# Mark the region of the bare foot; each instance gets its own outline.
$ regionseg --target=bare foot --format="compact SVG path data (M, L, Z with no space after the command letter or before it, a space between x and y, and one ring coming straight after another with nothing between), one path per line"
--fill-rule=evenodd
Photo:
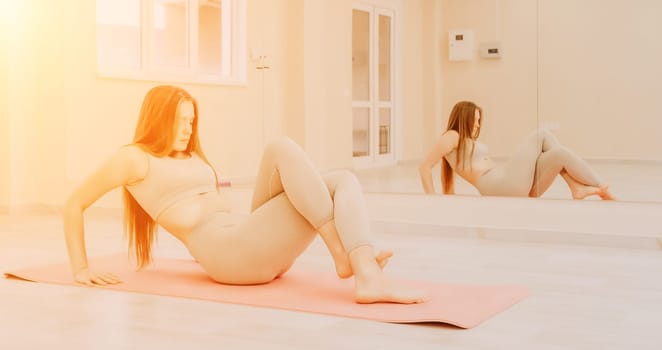
M354 249L348 254L352 268L355 273L355 301L362 304L369 303L400 303L405 304L420 303L424 302L425 298L424 293L419 290L405 286L385 276L384 272L377 262L376 256L373 253L371 246L362 246Z
M615 200L614 196L610 193L608 189L608 185L605 184L600 186L599 189L600 190L598 194L601 198L603 200Z
M403 285L386 277L381 270L367 276L355 277L355 301L362 304L375 303L400 303L404 304L423 303L425 299L424 293L420 291Z
M393 252L389 250L385 251L381 251L377 254L376 259L377 262L379 266L383 269L387 264L391 256L392 257L393 256Z
M600 187L584 185L577 185L572 188L572 195L573 199L583 199L589 196L594 195L600 195L601 191Z
M334 256L334 261L336 268L337 275L341 278L344 279L351 277L353 273L348 256L346 254L343 256ZM387 264L389 260L393 255L393 251L387 250L385 251L381 251L376 255L375 260L379 266L382 270Z

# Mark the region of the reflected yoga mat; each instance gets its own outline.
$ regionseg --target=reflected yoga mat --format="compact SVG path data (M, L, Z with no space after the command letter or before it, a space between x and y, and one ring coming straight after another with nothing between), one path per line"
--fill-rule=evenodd
M527 288L513 285L470 285L406 280L407 285L424 289L428 298L425 303L408 305L386 303L370 304L356 304L353 298L353 278L342 280L336 277L334 272L322 273L294 268L278 279L268 284L247 286L226 285L213 282L195 261L163 258L155 259L151 266L137 272L125 254L92 258L90 263L95 269L115 273L124 283L98 288L166 296L187 298L281 309L398 323L440 322L464 328L472 328L528 296ZM73 281L68 264L64 263L23 269L5 273L6 277L36 282L82 286Z

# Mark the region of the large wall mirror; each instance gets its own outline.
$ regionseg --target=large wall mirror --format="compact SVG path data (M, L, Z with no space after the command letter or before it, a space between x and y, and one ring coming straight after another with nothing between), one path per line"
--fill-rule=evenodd
M658 102L662 94L662 40L658 37L662 30L662 23L658 18L662 10L662 2L654 0L538 0L539 84L538 112L540 125L550 126L564 143L586 158L603 180L609 184L618 199L628 201L662 202L662 105ZM556 181L548 194L548 198L563 198L563 183Z
M662 202L662 105L655 102L662 93L662 41L658 37L662 30L662 22L656 19L657 14L662 13L662 2L654 0L547 0L527 1L505 0L441 0L438 5L440 56L439 118L425 127L438 134L445 129L449 112L456 101L468 99L477 102L486 111L480 140L487 145L495 162L506 161L531 131L541 127L547 128L566 146L587 162L619 201ZM395 166L357 170L368 192L422 193L416 159L401 159ZM449 60L449 33L456 29L469 30L474 38L472 59L467 61ZM540 199L572 199L568 187L560 176ZM502 58L481 57L480 47L497 43ZM478 191L456 176L456 190L457 194L478 195ZM433 171L435 188L440 192L439 165ZM420 159L428 149L422 149Z

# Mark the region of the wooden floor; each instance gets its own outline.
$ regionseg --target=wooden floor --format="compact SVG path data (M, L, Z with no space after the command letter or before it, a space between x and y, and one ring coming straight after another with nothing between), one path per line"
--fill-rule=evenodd
M436 324L404 325L201 301L33 283L0 278L0 349L357 349L659 349L662 343L662 253L659 248L662 231L658 227L660 205L606 205L590 212L558 201L501 199L491 203L471 196L458 196L432 202L429 197L411 195L367 194L367 200L374 223L374 230L384 245L396 248L396 254L387 268L390 273L411 278L464 283L516 283L529 287L532 296L475 328L467 330ZM0 269L4 271L39 264L67 261L58 213L36 210L28 213L0 216ZM118 211L92 209L86 217L89 256L125 251ZM318 238L295 265L311 269L332 268L332 263ZM156 252L158 256L187 257L187 252L173 239L162 233ZM478 221L459 214L473 212ZM540 213L554 213L556 220Z

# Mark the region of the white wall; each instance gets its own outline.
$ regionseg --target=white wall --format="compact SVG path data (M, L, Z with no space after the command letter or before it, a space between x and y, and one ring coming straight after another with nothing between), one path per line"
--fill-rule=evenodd
M9 166L10 152L9 132L8 89L8 27L9 13L8 9L0 7L0 166L0 210L1 212L9 201L9 196L10 170Z
M448 116L454 104L461 100L471 100L484 108L484 117L481 132L481 138L490 148L490 152L495 156L506 157L514 150L518 142L524 135L537 127L537 73L536 1L528 0L441 0L442 31L438 40L442 45L441 73L442 89L442 127L445 131ZM481 42L496 41L501 42L502 59L480 59L476 50L471 61L449 61L448 32L452 29L473 30L476 49Z
M662 22L657 18L662 11L662 2L655 0L441 0L442 31L438 40L443 43L441 66L443 125L454 103L461 99L473 100L485 108L485 119L481 136L496 156L508 156L524 133L546 122L560 126L556 132L562 142L572 148L584 158L626 160L662 160L662 105L656 102L662 94L662 41L658 38L662 30ZM481 60L476 52L473 62L448 62L448 29L474 29L477 45L483 41L497 40L501 42L503 58L496 60Z
M441 44L439 40L439 35L441 16L441 9L439 1L430 0L406 1L403 7L403 29L402 50L399 54L405 67L402 78L403 103L403 123L402 128L403 140L403 147L402 156L403 160L420 159L440 134L441 130L437 122L442 117L440 108L441 92Z
M560 124L559 136L579 153L589 158L662 161L662 105L658 102L662 94L662 42L660 38L662 23L658 18L662 12L662 2L654 0L613 0L609 1L589 0L576 1L570 0L547 1L542 1L540 21L540 119Z

